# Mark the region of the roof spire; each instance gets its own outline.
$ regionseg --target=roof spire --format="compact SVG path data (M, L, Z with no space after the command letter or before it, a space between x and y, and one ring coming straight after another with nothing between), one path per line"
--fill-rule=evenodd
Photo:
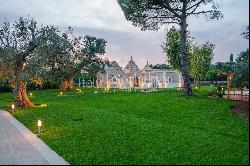
M147 60L147 64L148 66L148 62Z
M131 55L131 61L133 59Z

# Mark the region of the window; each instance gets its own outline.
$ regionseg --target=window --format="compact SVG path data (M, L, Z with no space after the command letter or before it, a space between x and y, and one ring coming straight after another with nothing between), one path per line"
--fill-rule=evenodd
M112 82L116 83L117 81L115 77L114 79L113 77Z
M171 77L167 77L166 82L167 83L171 83L172 82L172 78Z

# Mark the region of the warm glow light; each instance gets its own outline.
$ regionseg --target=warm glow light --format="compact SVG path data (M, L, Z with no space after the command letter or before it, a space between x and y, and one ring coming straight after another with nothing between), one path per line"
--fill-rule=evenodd
M30 97L31 96L34 94L30 93Z
M15 105L13 103L11 107L13 110L15 107Z
M196 89L198 89L197 85L195 88Z
M63 92L60 92L60 95L63 95Z
M42 125L42 121L40 120L38 120L38 127L41 127Z

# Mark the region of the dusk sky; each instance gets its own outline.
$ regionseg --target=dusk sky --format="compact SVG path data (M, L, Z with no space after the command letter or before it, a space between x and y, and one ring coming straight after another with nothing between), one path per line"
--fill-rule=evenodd
M165 39L167 28L170 28L171 26L162 27L160 31L141 31L139 27L134 27L131 22L127 21L123 13L116 0L0 0L0 20L1 24L6 19L10 21L16 20L21 16L25 17L29 16L36 19L39 24L48 25L53 25L58 26L61 30L65 30L69 26L73 27L76 33L83 36L86 35L91 35L104 38L107 42L106 52L105 56L111 61L115 60L119 63L121 67L125 67L131 56L140 68L143 68L147 61L148 60L150 64L165 63L166 59L161 46ZM194 18L190 18L188 21L189 25L187 29L191 31L191 36L195 38L195 43L196 41L199 45L208 41L215 44L215 54L213 62L214 63L218 61L228 61L231 53L235 55L248 48L249 42L240 35L249 23L249 0L218 0L220 3L220 8L225 17L218 21L207 21L202 17L198 19Z

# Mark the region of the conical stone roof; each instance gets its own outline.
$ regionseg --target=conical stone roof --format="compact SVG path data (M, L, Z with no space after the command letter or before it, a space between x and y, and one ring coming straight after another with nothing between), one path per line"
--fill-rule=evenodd
M142 72L145 72L147 70L152 70L152 69L148 63L148 60L147 63L143 69L142 68Z
M132 75L137 74L135 75L140 75L140 69L139 68L133 60L132 55L130 60L124 69L124 72L127 74Z

